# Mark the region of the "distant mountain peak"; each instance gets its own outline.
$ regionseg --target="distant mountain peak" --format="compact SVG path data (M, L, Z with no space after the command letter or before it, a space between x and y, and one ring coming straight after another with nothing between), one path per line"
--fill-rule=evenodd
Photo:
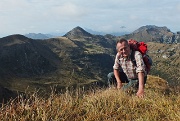
M128 39L133 38L139 41L150 41L164 43L179 43L180 39L179 40L179 35L174 33L170 31L170 29L165 26L159 27L160 26L150 25L145 25L147 26L143 26L133 32L133 33L125 35L124 37Z
M133 33L137 33L145 31L153 31L151 30L156 31L163 32L161 31L166 32L171 32L170 29L169 30L166 26L160 27L153 25L145 25L147 26L143 26L133 32Z
M92 37L92 34L89 33L82 28L78 26L74 28L70 31L68 32L63 36L70 38L81 38L88 37Z
M79 26L76 27L72 29L74 30L78 30L85 31L84 29Z
M41 33L31 33L23 35L25 36L32 39L46 39L50 38L46 35Z

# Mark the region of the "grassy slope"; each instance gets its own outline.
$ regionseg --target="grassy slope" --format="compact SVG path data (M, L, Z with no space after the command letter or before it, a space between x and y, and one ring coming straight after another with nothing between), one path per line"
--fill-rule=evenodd
M129 95L124 93L119 90L113 89L114 88L108 89L93 89L87 92L81 89L70 91L67 90L65 94L56 94L52 92L51 96L45 99L38 96L37 97L37 93L26 95L25 99L20 96L15 100L11 101L8 105L3 105L0 111L0 120L35 120L33 121L59 120L66 121L85 120L97 121L104 120L149 120L168 120L175 121L180 120L180 109L179 111L180 103L180 93L175 94L171 92L168 86L166 81L158 77L149 76L146 87L146 94L144 99L139 99L133 95Z
M180 84L180 72L179 74L180 68L180 44L171 44L153 43L149 42L148 44L149 54L152 58L153 60L153 64L151 72L152 75L160 76L161 78L165 79L172 85L176 85ZM162 57L166 55L169 58L164 58Z

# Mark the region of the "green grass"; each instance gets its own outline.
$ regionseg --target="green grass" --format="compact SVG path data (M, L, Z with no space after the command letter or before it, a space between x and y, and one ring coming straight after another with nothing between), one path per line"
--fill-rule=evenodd
M52 89L51 95L47 98L38 96L37 90L35 93L31 94L20 95L15 99L6 104L3 104L0 110L0 120L5 121L12 121L16 120L21 121L30 121L28 120L37 121L50 121L48 120L57 121L107 121L122 120L153 121L160 120L175 121L180 120L180 93L173 93L173 91L169 91L169 93L165 93L167 89L171 90L163 79L156 77L149 76L147 86L146 84L145 97L143 98L139 98L134 95L136 94L127 94L121 91L114 88L108 89L93 89L93 88L86 92L83 88L77 88L79 89L69 91L68 88L64 94L55 94L56 90ZM158 82L155 84L153 83Z

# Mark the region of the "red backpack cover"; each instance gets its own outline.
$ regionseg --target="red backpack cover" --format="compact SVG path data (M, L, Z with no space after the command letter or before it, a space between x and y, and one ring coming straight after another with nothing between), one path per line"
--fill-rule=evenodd
M152 65L152 61L150 57L149 56L148 54L147 56L147 44L143 42L139 42L133 39L129 39L128 42L130 46L130 48L134 51L138 51L142 54L143 60L146 66L146 70L148 74Z

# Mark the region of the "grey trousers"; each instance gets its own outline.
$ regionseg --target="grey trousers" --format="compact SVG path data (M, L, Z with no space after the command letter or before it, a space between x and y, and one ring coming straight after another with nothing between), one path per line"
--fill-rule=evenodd
M138 89L139 85L139 83L138 79L131 79L127 78L126 74L123 72L119 72L121 76L120 77L120 78L122 82L123 83L127 83L123 85L122 89L125 90L129 89L130 88ZM109 87L112 85L116 86L117 85L117 81L116 80L113 72L111 72L106 76L108 77L108 81L107 82ZM146 83L147 77L146 75L144 78L144 85Z

